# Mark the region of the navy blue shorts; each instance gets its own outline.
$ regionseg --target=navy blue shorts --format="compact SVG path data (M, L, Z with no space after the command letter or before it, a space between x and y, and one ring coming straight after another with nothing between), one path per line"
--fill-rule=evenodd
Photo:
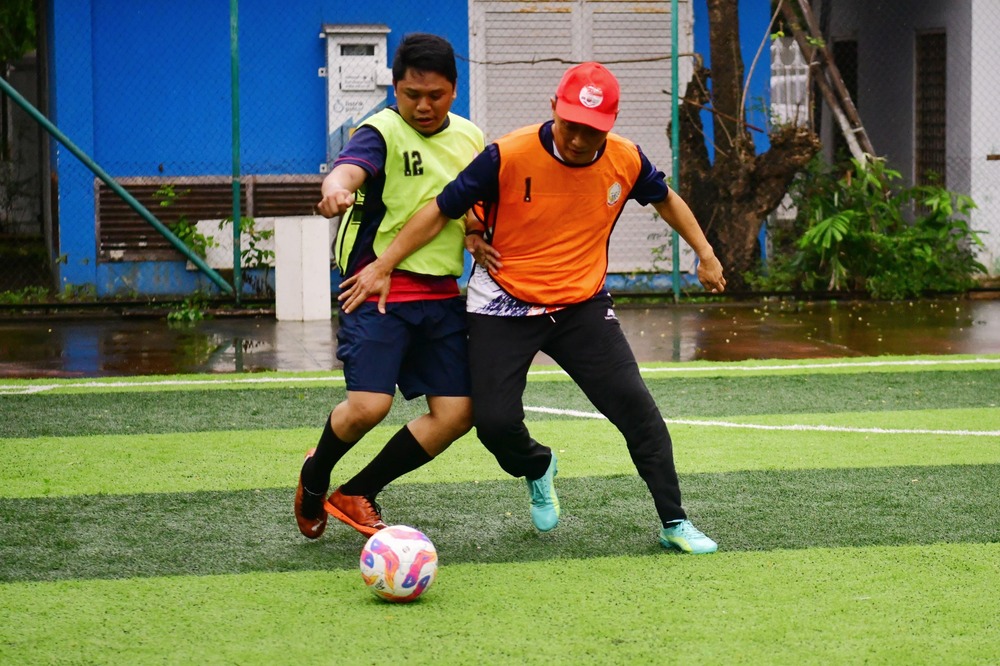
M421 396L469 396L471 391L468 367L467 328L464 296L446 299L391 303L386 304L386 314L379 313L375 302L366 302L349 314L340 312L339 321L337 358L343 362L347 390L372 392L394 395L396 386L407 400Z

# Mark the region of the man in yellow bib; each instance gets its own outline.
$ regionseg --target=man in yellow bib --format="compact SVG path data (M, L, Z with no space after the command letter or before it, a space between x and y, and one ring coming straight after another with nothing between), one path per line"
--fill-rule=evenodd
M472 427L465 308L456 280L464 272L464 212L443 224L438 235L402 261L395 262L391 290L340 314L337 355L343 362L347 395L332 411L316 448L308 452L301 470L293 508L301 534L314 540L324 532L329 514L369 537L385 525L375 497L387 483L431 460ZM437 35L417 33L407 35L396 50L392 68L396 105L372 115L356 130L324 180L318 210L327 217L342 216L335 245L336 260L342 276L349 277L376 261L406 222L483 149L483 134L472 122L449 112L456 95L457 69L452 45ZM407 400L426 395L428 411L402 427L365 468L327 495L332 471L343 455L389 413L397 386Z
M436 238L447 221L478 203L483 204L483 227L468 229L466 246L478 262L468 286L469 343L474 421L478 437L510 475L527 479L533 525L542 532L557 526L561 510L553 483L558 468L553 450L532 438L524 422L523 396L528 368L539 350L549 355L574 379L591 401L623 434L636 469L650 491L662 525L658 537L662 546L696 554L716 552L717 544L692 524L682 505L669 431L640 374L605 287L609 238L628 198L651 206L697 252L699 281L711 292L724 291L723 269L687 204L667 186L664 177L633 142L610 132L618 115L620 91L616 78L602 65L591 62L571 67L564 75L552 100L553 121L516 130L491 144L404 227L384 253L345 285L341 296L345 310L388 288L390 271L414 251Z

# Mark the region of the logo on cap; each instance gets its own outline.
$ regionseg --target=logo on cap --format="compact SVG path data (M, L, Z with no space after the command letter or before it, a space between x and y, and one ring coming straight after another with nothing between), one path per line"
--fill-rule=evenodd
M602 89L593 85L586 85L581 88L579 95L579 99L582 105L588 108L597 108L602 102L604 98Z

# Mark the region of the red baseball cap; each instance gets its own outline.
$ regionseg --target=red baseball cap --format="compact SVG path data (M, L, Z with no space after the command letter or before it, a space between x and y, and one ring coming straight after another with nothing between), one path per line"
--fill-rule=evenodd
M568 69L563 76L556 91L556 102L555 113L564 120L583 124L605 132L610 131L614 124L619 111L620 87L614 75L601 64L594 62L585 62Z

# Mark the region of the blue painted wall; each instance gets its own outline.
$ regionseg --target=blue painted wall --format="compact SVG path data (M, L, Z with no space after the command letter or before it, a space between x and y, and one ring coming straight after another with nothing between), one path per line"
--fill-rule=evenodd
M232 144L230 26L229 3L177 0L167 3L142 0L48 0L50 58L50 116L66 135L113 177L221 175L232 174ZM403 35L422 30L448 37L458 54L468 54L467 0L443 0L431 14L424 5L387 0L371 0L361 3L321 0L275 3L264 0L241 0L239 8L239 27L241 171L245 174L314 174L326 159L326 80L316 73L326 65L326 43L319 36L325 23L381 23L391 28L386 44L390 59ZM217 289L202 275L185 270L183 262L97 263L93 174L61 145L52 150L53 170L58 179L60 282L67 285L95 285L100 296L135 291L144 294L182 294L198 289L214 293ZM459 59L459 95L453 110L468 116L468 64Z
M744 80L749 75L747 87L746 121L748 125L769 131L770 85L770 25L771 11L770 0L739 0L739 29L742 59L744 64ZM707 4L704 0L693 0L695 21L695 50L704 56L706 66L711 68L711 62ZM702 111L702 120L710 160L714 160L714 128L710 111ZM767 133L750 129L757 154L766 152L770 146ZM767 228L766 223L762 224L758 239L763 261L768 260L765 254Z
M771 11L770 0L739 0L739 28L742 58L744 63L744 76L751 74L747 99L747 123L763 129L769 129L768 110L770 103L770 46L769 31ZM707 2L703 0L693 0L695 50L704 56L706 67L711 67ZM711 113L703 110L702 120L708 140L709 159L714 159L713 139L714 135ZM770 146L766 133L751 131L758 154L766 151ZM764 45L755 67L751 72L751 65L763 39Z

